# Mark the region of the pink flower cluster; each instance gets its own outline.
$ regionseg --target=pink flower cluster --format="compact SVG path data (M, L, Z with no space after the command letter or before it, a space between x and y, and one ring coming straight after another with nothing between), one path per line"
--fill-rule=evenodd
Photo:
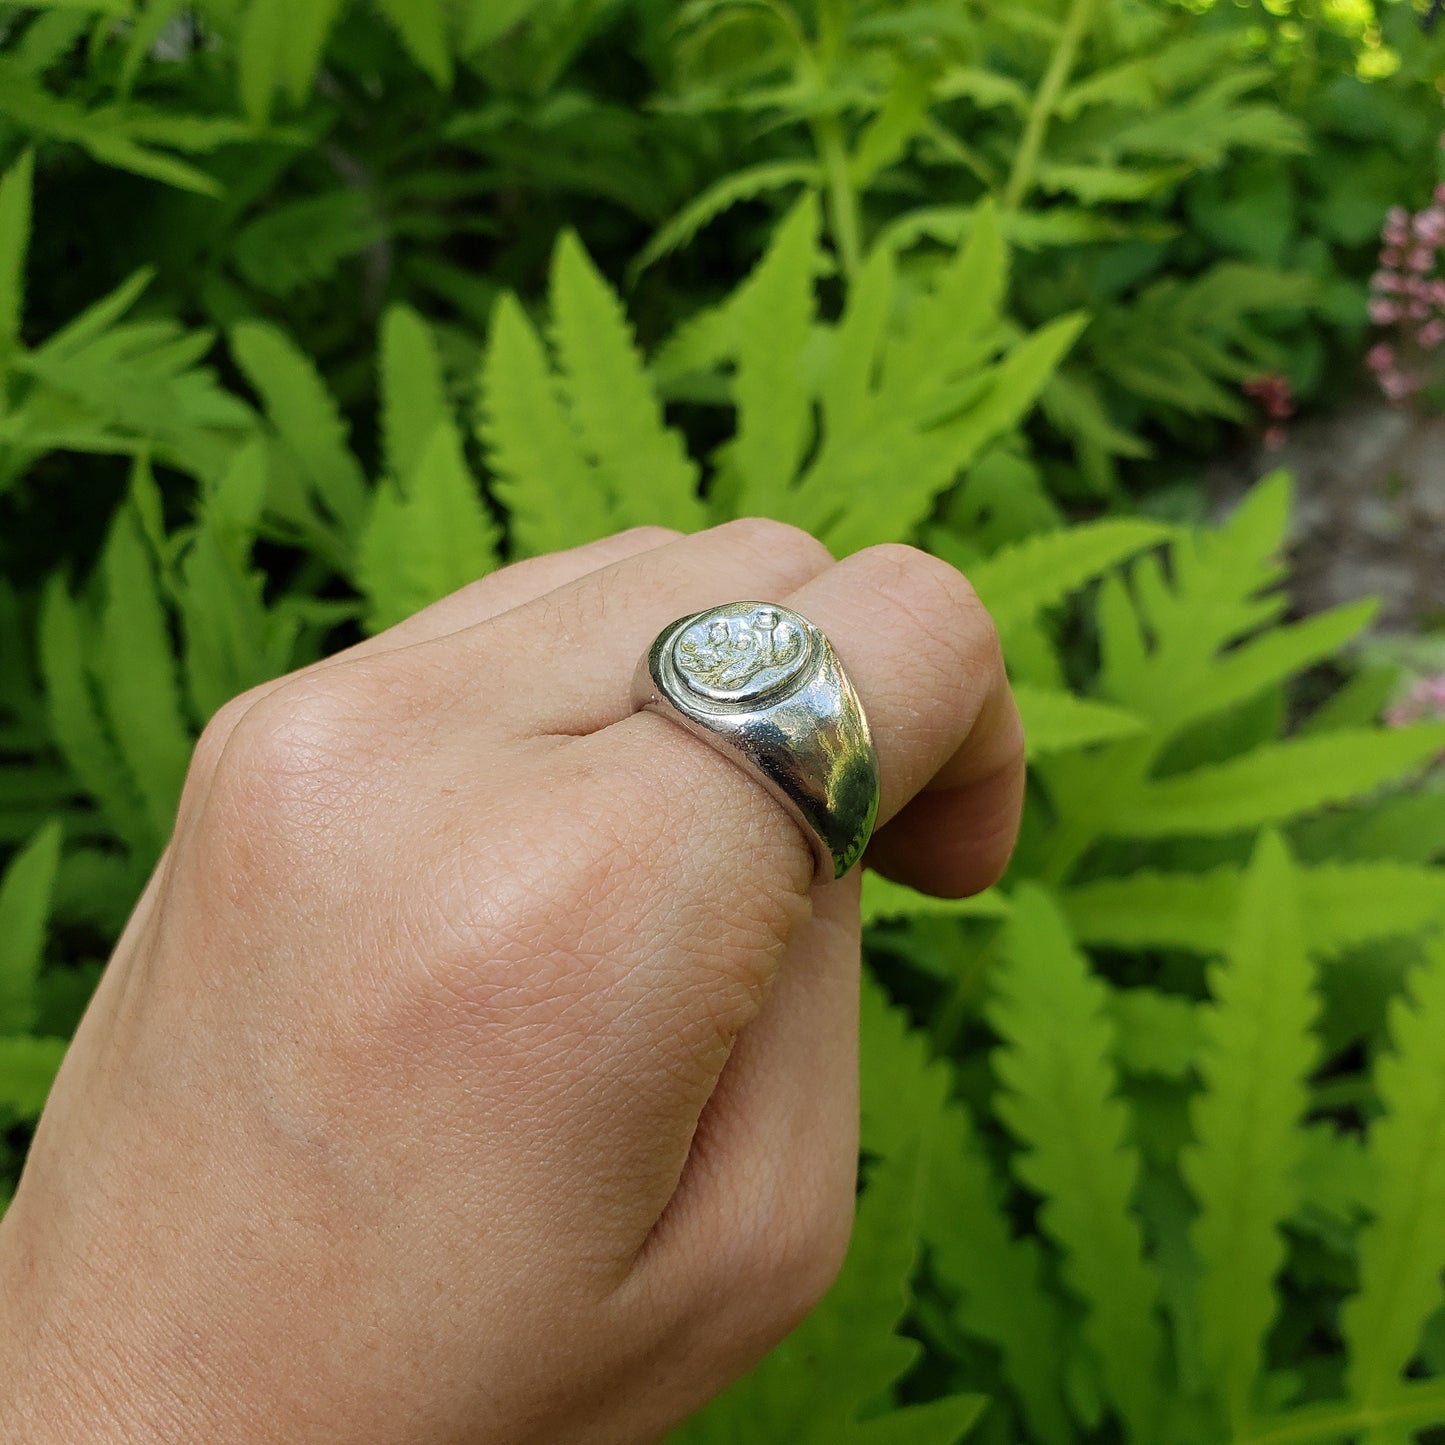
M1393 327L1395 339L1381 341L1369 350L1366 360L1388 400L1401 403L1420 390L1427 379L1425 357L1445 344L1445 279L1436 274L1445 244L1445 183L1440 184L1428 206L1413 214L1400 205L1390 208L1383 226L1379 265L1370 282L1369 316L1376 325Z
M1405 727L1417 722L1445 720L1445 674L1416 678L1405 696L1385 713L1385 720L1390 727Z
M1263 440L1268 449L1277 450L1284 445L1287 437L1286 422L1294 414L1295 402L1289 381L1282 373L1274 372L1243 382L1241 390L1260 404L1268 420Z

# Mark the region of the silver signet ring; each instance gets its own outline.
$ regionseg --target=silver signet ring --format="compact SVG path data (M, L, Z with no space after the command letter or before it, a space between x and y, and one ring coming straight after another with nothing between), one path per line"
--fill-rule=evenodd
M825 635L802 615L772 602L740 601L684 617L665 627L639 663L634 684L634 705L665 715L720 751L768 790L800 824L814 850L819 881L841 877L862 856L876 820L880 794L879 761L860 700L842 664Z

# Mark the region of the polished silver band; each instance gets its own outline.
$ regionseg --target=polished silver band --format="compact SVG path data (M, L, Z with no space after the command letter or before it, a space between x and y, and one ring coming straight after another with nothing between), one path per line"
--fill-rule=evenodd
M634 685L634 704L671 718L719 750L770 791L801 825L815 853L818 879L841 877L862 855L875 823L880 793L878 761L865 714L851 682L826 636L803 616L775 603L740 601L681 618L663 630L639 664Z

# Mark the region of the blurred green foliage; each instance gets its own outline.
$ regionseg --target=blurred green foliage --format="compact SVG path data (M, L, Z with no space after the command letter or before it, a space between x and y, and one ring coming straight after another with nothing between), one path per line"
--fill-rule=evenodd
M1149 519L1131 505L1249 422L1238 383L1275 368L1324 404L1354 383L1379 217L1437 182L1441 47L1407 5L1067 0L1026 8L963 3L602 0L80 0L0 9L0 843L0 1167L9 1181L100 966L168 835L195 733L228 697L391 623L496 565L647 521L691 529L747 512L789 519L844 551L909 539L964 567L997 620L1029 733L1033 780L1011 875L981 899L942 903L869 878L864 1044L864 1184L854 1248L837 1289L792 1340L678 1434L683 1442L1233 1442L1400 1441L1445 1424L1445 956L1443 730L1379 726L1392 675L1353 660L1370 604L1292 620L1282 588L1289 483L1269 478L1219 527Z

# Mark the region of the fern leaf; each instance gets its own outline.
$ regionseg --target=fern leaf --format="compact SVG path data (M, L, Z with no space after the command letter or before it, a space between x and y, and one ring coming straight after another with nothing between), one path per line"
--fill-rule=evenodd
M251 0L244 13L238 47L238 84L243 107L254 123L261 125L268 121L274 96L279 86L287 38L287 15L292 7L289 0Z
M564 385L584 448L593 455L611 490L619 526L655 524L693 531L705 524L705 514L697 494L698 470L686 454L679 434L663 424L661 410L619 301L573 234L566 234L558 245L551 277L554 337Z
M1115 1029L1115 1057L1122 1071L1137 1076L1151 1076L1182 1081L1191 1076L1202 1042L1200 1008L1190 999L1142 986L1114 989L1108 996L1107 1011Z
M25 291L25 266L31 231L31 198L33 175L33 152L25 151L0 180L0 377L7 370L12 354L20 343Z
M438 427L453 418L440 359L431 329L416 311L398 303L387 310L382 322L380 359L383 439L387 470L397 480L409 478L431 444Z
M1254 1411L1265 1337L1279 1305L1274 1282L1286 1256L1282 1227L1297 1209L1302 1117L1308 1103L1308 1078L1319 1052L1310 1030L1317 1008L1292 861L1278 835L1265 834L1245 875L1228 958L1209 975L1213 1000L1202 1013L1206 1041L1197 1063L1204 1087L1190 1108L1196 1142L1180 1158L1183 1175L1200 1206L1190 1237L1200 1268L1197 1299L1203 1357L1233 1433L1243 1434Z
M377 507L362 540L359 556L359 581L369 606L367 624L370 631L381 631L496 567L498 531L485 510L463 454L459 434L447 418L435 428L432 439L399 493L389 488L379 494Z
M559 397L543 345L516 299L509 294L500 298L495 309L481 381L482 407L480 430L494 476L493 490L506 507L514 550L526 556L573 546L608 534L616 528L608 492L593 463L584 454Z
M813 161L770 161L740 169L708 187L656 231L633 263L631 270L634 277L671 253L687 245L701 229L736 205L775 191L798 185L817 188L822 182L821 168Z
M0 1034L30 1033L36 1022L36 991L53 888L59 863L62 832L58 821L45 824L14 858L0 879Z
M922 1404L910 1405L857 1424L845 1438L854 1445L957 1445L984 1414L989 1401L981 1395L955 1395Z
M249 567L250 550L260 518L267 487L267 447L259 437L241 449L204 504L200 525L180 565L180 585L177 598L185 639L184 664L187 689L197 721L204 723L230 698L284 670L296 627L268 619L264 598L265 576Z
M1007 548L969 569L970 581L1003 630L1015 620L1026 621L1044 609L1057 605L1073 592L1126 559L1167 539L1172 534L1166 526L1136 519L1111 519L1040 534Z
M152 834L134 781L108 733L98 709L86 661L87 650L83 616L58 573L51 578L43 594L39 630L39 655L52 736L77 779L98 804L115 834L140 854L158 853L162 839Z
M904 1011L891 1007L881 988L865 978L861 1011L863 1149L885 1158L909 1139L925 1140L926 1179L922 1199L921 1227L935 1274L955 1297L954 1314L960 1329L998 1348L1003 1370L1037 1439L1052 1445L1070 1436L1060 1393L1062 1320L1057 1304L1042 1284L1042 1262L1036 1240L1014 1238L1001 1201L1002 1188L975 1132L969 1112L950 1100L950 1069L931 1055L927 1034L909 1028Z
M100 562L105 599L101 610L95 671L105 715L128 768L137 783L152 833L162 841L169 836L193 744L184 721L168 620L160 598L158 577L134 507L126 505L118 512Z
M736 435L728 448L728 466L735 476L736 512L742 515L778 515L786 510L786 497L812 431L812 405L802 363L813 320L813 280L817 267L818 207L811 196L796 206L782 223L766 255L735 300L739 338L733 391L737 413Z
M19 1120L28 1121L39 1117L68 1045L66 1039L22 1036L0 1039L0 1109L9 1109Z
M335 404L311 361L279 330L262 322L247 321L238 325L231 334L232 353L248 381L264 401L271 422L303 470L320 501L351 537L359 532L369 506L369 489L360 467L348 447L347 429Z
M836 331L832 357L820 388L826 434L845 433L858 426L859 417L866 414L871 391L875 386L895 299L897 267L892 252L876 247L849 286L843 315Z
M988 1018L1004 1044L994 1055L994 1069L1003 1089L995 1110L1024 1148L1014 1162L1020 1180L1042 1197L1041 1229L1063 1251L1063 1278L1085 1308L1083 1335L1095 1358L1106 1393L1135 1441L1151 1437L1159 1407L1157 1379L1164 1349L1157 1313L1159 1282L1144 1258L1142 1233L1130 1205L1141 1173L1126 1104L1119 1098L1104 989L1070 939L1061 917L1043 890L1028 885L1017 892Z
M1441 1305L1441 1273L1445 1266L1445 946L1437 940L1429 949L1427 962L1410 974L1406 998L1394 1000L1389 1013L1393 1050L1376 1065L1375 1083L1385 1114L1371 1127L1367 1147L1375 1183L1374 1217L1359 1241L1360 1284L1358 1293L1344 1305L1341 1320L1348 1356L1346 1379L1352 1402L1365 1409L1390 1403L1417 1348L1425 1321Z
M1288 740L1259 748L1240 758L1147 783L1134 795L1121 795L1103 828L1111 836L1146 838L1224 834L1286 821L1363 796L1422 767L1445 748L1445 725L1387 731L1353 730Z
M447 26L447 8L444 0L375 0L377 7L393 27L407 52L420 68L430 76L442 90L450 89L452 81L452 59Z
M1145 727L1144 722L1132 713L1104 704L1076 697L1066 691L1041 689L1023 684L1015 684L1013 691L1023 720L1029 758L1087 747L1138 735Z
M1104 1388L1133 1440L1151 1438L1158 1407L1157 1379L1164 1344L1156 1314L1160 1286L1143 1253L1143 1237L1129 1204L1139 1181L1140 1156L1130 1143L1129 1107L1120 1100L1103 984L1093 978L1047 894L1031 886L1020 889L1006 931L1006 958L996 974L997 992L987 1016L1004 1045L994 1055L994 1068L1004 1092L997 1099L997 1113L1024 1148L1013 1164L1020 1179L1043 1199L1039 1224L1064 1255L1064 1280L1085 1308L1084 1335L1099 1367Z
M1201 873L1164 873L1146 869L1122 878L1095 880L1069 888L1061 903L1078 939L1103 948L1145 949L1168 948L1210 955L1224 949L1228 921L1237 907L1241 878L1237 868L1223 866ZM1389 861L1298 866L1296 882L1303 902L1303 925L1309 953L1326 958L1370 942L1416 935L1445 923L1445 870Z
M806 1445L844 1445L859 1438L857 1414L902 1376L919 1353L917 1343L893 1333L909 1300L909 1284L919 1250L918 1214L922 1168L917 1140L878 1164L861 1199L850 1252L836 1284L815 1312L750 1374L670 1437L674 1445L730 1445L755 1433L761 1419L776 1437Z
M970 897L958 899L938 898L918 891L869 871L863 877L861 910L863 922L869 924L895 918L951 917L1001 918L1008 914L1007 900L994 888Z
M284 298L302 287L331 278L342 261L359 254L382 239L387 232L371 197L355 188L339 188L268 210L242 228L232 244L232 258L240 274L257 290Z

